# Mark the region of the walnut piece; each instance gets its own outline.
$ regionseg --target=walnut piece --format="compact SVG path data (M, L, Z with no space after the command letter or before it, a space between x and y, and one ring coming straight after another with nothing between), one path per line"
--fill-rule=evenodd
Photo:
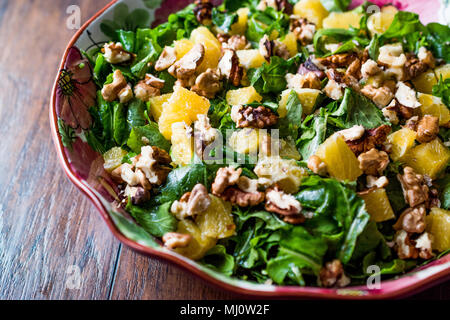
M212 17L212 10L214 6L211 2L210 0L195 0L195 6L193 10L195 16L198 22L202 24L206 25L210 24Z
M229 82L235 86L239 86L243 77L244 73L244 69L240 66L239 59L235 51L231 49L223 49L223 55L218 64L218 68L222 77L226 78Z
M398 175L397 177L401 184L406 202L411 206L409 207L415 207L419 205L428 201L428 195L429 189L427 185L423 175L417 174L414 171L411 167L405 167L404 170L403 175Z
M360 168L365 174L374 176L381 175L388 165L389 163L389 157L387 153L383 151L380 151L374 148L359 155L358 158Z
M320 271L319 275L319 279L321 286L329 288L334 287L344 287L350 284L351 279L347 277L344 272L343 266L340 260L336 259L326 263L324 267Z
M426 64L422 61L418 59L415 55L411 54L407 54L407 61L405 62L404 69L404 80L408 80L413 79L423 73L428 69L428 65Z
M169 68L171 66L176 62L177 58L176 52L174 48L167 46L166 46L157 61L155 65L155 70L158 71L162 71Z
M244 128L249 127L263 129L261 128L269 127L277 123L278 117L272 110L263 106L259 106L256 108L250 106L246 107L242 106L232 106L231 116L232 120L236 123L237 128Z
M355 154L357 156L374 148L381 148L383 147L388 135L392 128L388 125L383 125L376 128L366 130L363 136L359 139L351 141L345 141L350 148Z
M345 141L352 141L360 139L364 134L365 133L365 129L363 126L359 125L354 125L353 127L346 129L338 131L337 134L341 135Z
M290 223L297 224L305 222L305 217L301 214L302 208L300 202L296 200L294 196L287 194L276 186L268 189L267 188L265 198L266 198L265 209L269 212L273 212L278 214L282 216L285 222ZM289 220L285 220L286 217Z
M286 75L286 79L288 87L288 88L299 89L305 88L316 89L320 90L322 86L320 78L319 78L315 72L310 71L304 74L296 74L294 75L289 73Z
M228 36L226 40L227 41L222 40L222 47L225 49L230 49L235 51L239 50L243 50L251 48L251 46L244 35L234 35L230 37Z
M321 70L319 68L312 60L311 57L308 57L306 61L299 66L299 68L297 72L298 74L302 75L306 74L310 72L314 72L319 79L321 80L325 78L326 76L326 74Z
M236 169L232 167L225 167L221 168L217 171L215 180L212 185L212 193L217 196L221 196L227 187L232 186L238 183L239 178L242 173L242 169L240 168Z
M334 100L340 100L343 96L343 86L339 84L339 83L332 79L330 79L327 83L323 90L328 97Z
M402 229L395 234L394 239L395 244L394 247L396 249L398 257L401 259L416 259L418 256L418 251L413 240L410 237L412 236Z
M386 176L376 177L377 176L367 175L366 180L366 187L370 189L373 188L382 188L386 187L389 183L389 181Z
M209 207L211 203L211 199L205 186L201 184L196 184L190 193L189 191L183 195L180 200L173 203L171 207L171 213L175 215L179 220L185 219L187 217L191 217L206 211Z
M264 201L265 196L263 192L245 192L236 187L229 187L222 193L221 197L224 201L228 201L232 203L241 207L250 207L258 205Z
M164 246L170 249L183 248L188 246L192 240L192 236L188 234L183 234L172 232L170 232L163 235L162 240L164 244Z
M203 60L205 53L205 47L199 43L194 45L192 49L179 60L170 67L168 71L171 75L178 79L176 83L184 87L191 87L195 82L195 73L197 69Z
M318 156L314 155L312 155L308 160L307 167L316 174L323 176L325 176L327 173L327 167L326 163L321 160Z
M165 81L154 76L150 74L146 74L145 79L140 81L135 85L134 89L135 97L146 103L148 101L153 97L161 95L160 90L165 86Z
M104 45L103 49L102 47L102 52L104 53L104 57L106 61L112 64L118 64L131 63L134 57L135 56L131 53L125 50L120 42L115 43L111 42Z
M109 84L104 85L101 92L103 97L106 101L111 102L119 98L121 103L128 102L133 96L131 88L127 83L125 78L120 70L115 70L113 74L113 82Z
M428 66L429 68L434 69L435 67L436 62L434 57L431 51L428 50L424 47L420 47L418 51L418 55L417 56L421 62Z
M397 85L397 90L395 94L395 97L400 104L407 107L412 108L417 108L421 106L421 104L417 99L415 90L411 88L403 82L398 82Z
M356 53L352 52L347 52L349 53L342 53L336 54L323 58L317 58L317 61L322 65L331 68L331 69L344 68L348 67L351 63L358 59L358 55Z
M417 127L417 140L422 143L430 142L431 141L435 139L439 132L439 118L434 116L428 115L426 115L418 122Z
M216 71L212 69L208 68L205 72L202 73L196 78L195 85L190 89L200 95L205 97L209 99L213 99L218 91L220 91L221 87L220 81L220 77Z
M284 13L289 14L287 15L292 14L293 9L293 5L287 0L262 0L258 3L257 8L258 10L263 11L268 7L272 7L278 11L284 11Z
M426 260L431 259L434 255L432 252L432 237L429 233L425 232L423 234L419 236L420 237L415 240L415 248L419 250L419 257Z
M414 114L414 109L412 108L407 107L399 103L397 99L394 98L389 105L385 108L383 108L383 114L388 115L394 119L396 119L398 124L398 119L399 115L402 118L406 119L410 119Z
M368 59L367 61L363 63L361 67L361 71L362 77L367 79L368 78L371 76L373 76L381 72L381 69L375 61L371 59Z
M401 68L405 65L407 58L403 52L403 48L401 43L396 43L394 44L390 44L383 46L379 48L378 63L385 66L396 68Z
M127 185L125 189L124 195L128 198L129 196L131 199L131 201L133 205L138 205L150 200L151 195L150 194L149 190L144 188L140 186L134 187Z
M425 229L426 226L425 222L426 210L425 205L420 205L413 208L409 208L403 211L396 223L393 226L395 230L404 230L410 233L422 233Z
M384 86L377 88L371 85L366 85L361 89L361 93L372 100L378 107L384 107L388 105L392 100L394 98L394 94L393 93L388 87Z
M307 19L298 17L299 16L291 16L290 19L290 31L294 33L297 38L297 40L301 42L302 45L305 46L311 43L314 37L314 35L316 31L316 26L315 24L308 21Z
M207 146L211 144L217 138L219 134L217 129L213 128L210 123L208 116L200 114L197 116L198 120L194 124L194 144L196 153L201 159L205 158L204 152Z

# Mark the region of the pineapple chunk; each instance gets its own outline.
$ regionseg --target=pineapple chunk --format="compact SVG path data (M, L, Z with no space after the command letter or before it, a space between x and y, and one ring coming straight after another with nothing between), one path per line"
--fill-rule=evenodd
M203 44L205 50L205 54L204 58L197 71L199 74L205 71L209 68L213 69L217 67L219 60L221 56L221 44L208 28L202 26L192 31L190 40L195 44L199 43Z
M363 173L359 166L359 162L355 155L348 146L342 137L338 134L334 134L327 139L324 143L320 145L316 153L317 156L327 165L328 173L333 177L339 180L345 180L354 181Z
M307 176L307 171L303 168L297 165L296 161L292 159L285 159L275 156L265 157L259 160L254 170L258 177L268 179L271 184L278 184L286 193L295 193L297 192L303 177Z
M432 93L432 89L435 84L437 84L437 80L435 74L433 70L430 70L426 72L413 79L412 81L417 92L418 91L419 92L431 94Z
M226 99L228 104L232 106L235 105L243 105L251 103L256 101L257 102L261 102L262 100L262 95L261 97L253 86L248 86L250 87L246 87L234 90L229 90L226 95Z
M286 141L287 140L280 140L280 149L279 153L280 157L285 158L297 160L301 160L301 156L297 149L295 144L294 141L290 140Z
M312 113L316 104L316 101L322 91L315 89L303 88L301 89L295 89L298 97L302 105L303 111L304 114L308 115ZM287 113L286 105L290 94L292 89L288 89L281 92L281 97L277 111L280 117L281 118L285 117Z
M367 25L369 31L372 37L375 34L382 34L388 29L392 22L395 16L398 11L394 6L386 6L381 9L381 12L377 12L373 14L368 18Z
M441 75L443 79L444 80L450 78L450 64L446 64L446 65L441 66L435 69L436 78L439 80Z
M122 159L127 155L127 151L126 151L119 147L113 147L113 148L109 150L105 153L103 154L104 164L104 169L108 172L110 173L117 168L122 164Z
M280 42L285 44L288 50L291 57L295 56L298 52L298 47L297 38L294 33L290 32L281 40L279 40Z
M234 151L243 154L251 154L256 155L259 148L260 142L260 133L258 129L249 128L245 128L238 131L234 131L229 139L228 143Z
M329 12L325 9L320 0L301 0L295 4L293 11L295 15L305 18L309 21L315 24L318 28L322 28L322 22L324 18L328 16Z
M347 29L350 27L359 27L359 23L362 17L362 14L352 11L348 11L350 12L343 12L341 13L333 12L327 17L323 20L323 28L338 28Z
M247 69L256 68L258 68L263 65L266 61L259 51L258 49L250 49L248 50L240 50L236 51L241 66Z
M190 235L192 238L188 246L184 248L178 248L174 250L182 255L194 260L198 260L202 258L211 248L215 246L217 239L209 237L201 232L200 228L192 221L187 219L185 220L181 220L178 224L177 233L186 234Z
M376 222L381 222L395 218L395 215L392 208L384 188L380 188L371 190L366 194L362 194L361 197L365 202L367 211L371 216L372 220Z
M199 95L180 86L176 86L174 92L168 101L162 105L164 111L160 117L158 122L160 131L167 140L170 140L172 135L172 124L178 122L185 122L189 127L197 118L197 114L207 114L210 106L209 100Z
M163 110L163 105L169 100L172 95L171 93L167 94L166 94L154 97L149 99L148 105L149 111L155 121L158 122Z
M218 239L222 239L230 237L234 234L236 227L234 223L232 212L232 207L230 202L224 202L223 200L212 195L210 195L211 199L211 203L209 207L205 212L198 215L195 219L195 221L199 228L203 236Z
M176 51L177 60L181 59L185 54L186 54L193 48L194 44L193 42L187 39L180 39L182 40L180 40L174 42L175 53Z
M403 128L389 135L387 139L390 144L392 144L392 151L390 155L393 161L401 160L410 149L414 146L416 137L416 132L408 128Z
M238 35L236 34L244 35L246 31L247 27L248 20L248 16L250 12L250 8L239 8L236 13L238 14L238 21L231 26L231 32L229 32L233 35Z
M441 99L432 95L419 93L418 95L418 99L421 104L420 111L422 115L431 115L439 118L439 126L443 126L447 125L450 121L450 112L448 108L443 104Z
M433 237L432 248L437 251L442 252L450 249L450 211L442 209L436 207L432 207L430 214L426 218L426 231L430 233Z
M437 178L438 174L447 166L450 159L450 150L442 144L438 137L432 141L427 143L423 143L413 148L405 155L404 160L405 163L413 168L417 173L421 174L425 174L433 179Z
M183 122L178 122L173 124L172 125L172 132L171 143L172 141L171 155L173 162L178 165L182 166L190 164L192 159L193 155L194 142L192 134L190 134L191 128Z

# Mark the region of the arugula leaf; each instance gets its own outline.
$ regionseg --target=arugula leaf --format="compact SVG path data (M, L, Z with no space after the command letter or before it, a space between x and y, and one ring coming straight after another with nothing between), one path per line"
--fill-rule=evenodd
M115 102L113 108L113 115L114 113L113 122L113 129L114 139L118 145L124 144L128 138L129 134L129 128L127 122L127 110L125 106L121 103Z
M450 174L446 174L444 177L436 181L439 187L440 195L440 199L442 208L448 210L450 209Z
M103 132L102 140L111 147L115 145L114 141L113 120L114 112L113 108L110 103L103 99L101 91L97 91L97 99L99 106L98 113L99 111L99 118L102 126Z
M165 139L160 132L157 123L151 122L144 126L137 127L133 127L129 136L127 143L128 147L133 151L139 154L143 146L147 145L147 143L144 143L143 138L148 139L150 146L156 146L169 152L170 146L171 146L170 142Z
M226 275L230 277L233 273L235 265L235 261L233 255L227 254L226 249L223 245L217 245L209 250L205 255L201 261L204 265L210 268Z
M127 114L127 119L128 123L131 128L141 126L145 126L147 122L145 114L146 110L146 105L142 100L135 98L129 103Z
M428 32L427 37L428 46L431 50L436 58L443 59L448 63L450 63L450 49L448 44L450 37L450 28L448 25L444 25L437 23L429 23L426 27Z
M286 117L279 120L278 125L280 132L280 137L290 137L294 140L298 139L298 134L299 128L302 123L302 116L303 108L296 92L293 89L288 97L286 106L287 112Z
M111 65L105 59L103 54L99 53L97 56L95 63L94 69L93 71L94 79L99 86L99 87L103 87L103 85L105 82L107 77L112 71Z
M130 52L134 52L136 39L136 35L135 32L131 31L123 30L117 30L116 32L118 38L124 49L125 50Z
M217 99L210 100L211 106L210 104L210 108L208 112L208 116L210 120L211 126L215 128L219 128L221 124L221 122L225 115L229 113L231 110L230 106L228 104L225 99L215 98Z
M212 13L212 22L221 30L225 32L229 32L231 29L231 25L238 21L238 16L236 13L232 13L221 11L217 8L213 8Z
M146 231L152 235L156 237L162 237L165 233L175 231L177 226L177 220L169 211L171 203L167 203L152 209L146 209L142 207L135 206L131 204L129 200L126 209L131 215L142 227Z
M249 16L248 23L248 27L246 32L246 36L248 40L252 43L256 48L260 40L265 34L270 35L275 29L281 37L285 35L289 25L289 16L269 6L263 11L253 10Z
M355 125L361 125L368 129L376 128L384 124L389 124L384 118L380 109L369 99L350 88L346 88L343 99L337 110L332 110L329 116L334 118L336 125L342 128L349 128Z
M346 11L351 2L351 0L321 0L322 5L330 12L341 12Z
M440 78L437 84L433 86L432 91L433 95L441 98L443 103L450 109L450 78L443 80L442 75L440 75Z
M307 159L311 156L316 152L318 147L325 141L327 132L327 122L328 116L322 108L320 113L320 114L316 116L311 115L305 118L301 126L302 133L297 143L297 148L303 159Z
M402 11L398 11L394 17L393 21L389 27L379 38L383 41L388 39L397 38L402 38L407 35L416 31L420 31L423 26L420 21L418 14L410 12Z

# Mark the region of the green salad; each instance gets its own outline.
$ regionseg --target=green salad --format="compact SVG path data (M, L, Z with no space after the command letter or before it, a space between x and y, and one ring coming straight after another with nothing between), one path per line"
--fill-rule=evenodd
M91 148L103 154L105 169L119 186L118 202L145 231L161 240L165 247L230 277L266 284L335 287L363 284L374 271L383 278L399 275L445 254L450 248L450 178L448 166L450 157L450 74L449 27L438 23L422 24L417 14L386 6L377 10L368 2L352 10L347 10L350 1L290 0L225 0L219 7L206 0L198 0L186 8L169 16L168 21L154 28L137 28L112 32L114 38L95 53L87 54L93 66L94 79L98 87L97 105L89 109L95 124L84 134Z

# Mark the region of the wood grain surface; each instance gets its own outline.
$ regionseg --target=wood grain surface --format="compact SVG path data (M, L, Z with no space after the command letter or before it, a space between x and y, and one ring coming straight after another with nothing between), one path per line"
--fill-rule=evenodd
M80 5L83 22L109 2L105 0L0 0L0 77L1 81L0 90L0 299L230 299L238 297L212 287L189 274L166 263L142 256L122 246L110 233L93 206L67 179L57 160L49 129L48 108L51 89L64 48L75 31L66 28L67 6ZM428 290L413 298L450 298L450 282Z

